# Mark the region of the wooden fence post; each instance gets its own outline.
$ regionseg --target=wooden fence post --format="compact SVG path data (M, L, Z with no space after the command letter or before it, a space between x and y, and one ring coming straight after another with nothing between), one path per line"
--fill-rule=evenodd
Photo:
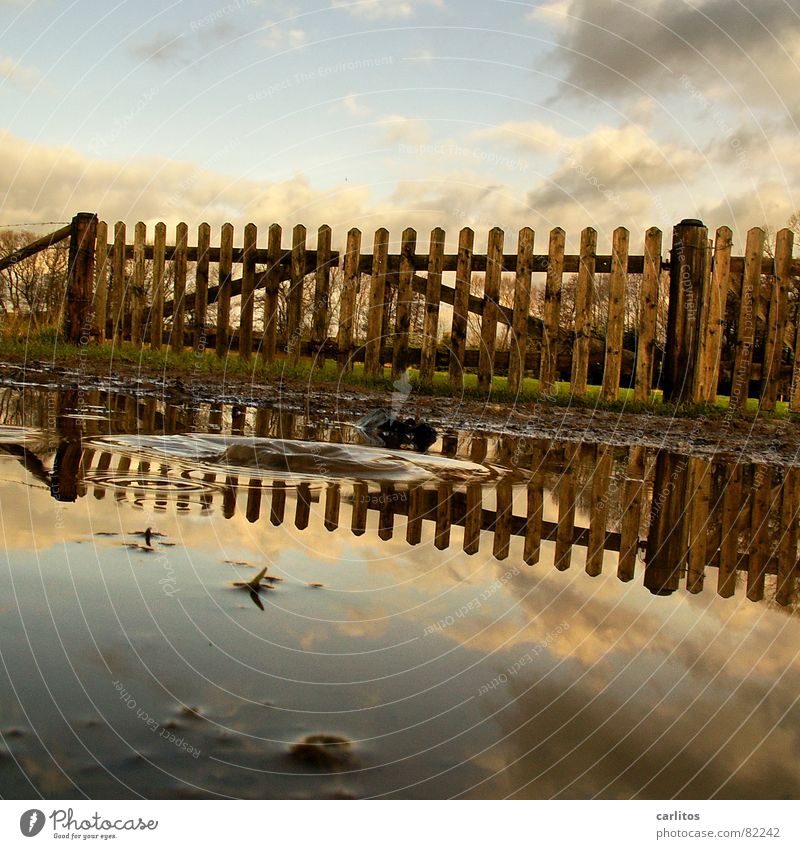
M224 223L221 229L220 240L220 251L218 271L219 282L218 287L216 337L216 353L219 358L227 356L229 345L229 328L232 273L232 260L234 233L233 225L229 223Z
M365 360L365 372L368 376L377 377L382 376L383 368L381 357L383 313L385 306L385 295L388 249L389 233L385 228L381 228L375 232L368 321L368 337L366 341Z
M557 374L558 338L560 319L562 282L564 263L565 231L561 228L553 228L549 237L548 260L545 288L545 295L539 375L539 390L542 395L551 395Z
M776 403L781 374L788 303L788 293L791 282L791 271L794 234L790 229L784 228L776 235L775 270L769 309L767 341L762 372L762 386L761 409L774 410Z
M277 347L278 315L278 303L280 288L281 260L282 254L281 246L282 230L280 224L274 223L269 227L268 236L267 263L265 290L261 352L261 356L264 361L270 363L274 361Z
M451 350L449 362L449 378L451 385L458 389L463 389L464 381L464 363L468 322L468 311L473 258L474 232L471 228L463 228L459 235L458 254L450 342Z
M209 256L211 233L210 226L206 223L201 223L198 228L197 257L195 276L194 325L193 345L196 353L203 353L206 345L209 271Z
M685 568L687 528L684 508L687 488L687 458L661 450L656 455L656 467L645 560L644 586L657 596L669 595L678 589Z
M497 317L499 301L500 283L503 267L503 249L504 233L501 228L495 227L489 232L487 248L486 267L483 296L483 308L481 322L481 338L478 369L478 388L483 391L490 391L493 377L497 330Z
M162 222L155 224L153 262L152 303L150 313L150 339L151 349L160 350L163 342L164 297L165 273L166 225Z
M619 393L624 333L625 302L629 241L629 231L622 226L614 230L609 291L608 317L606 333L606 345L601 400L616 400Z
M758 300L760 291L761 270L765 237L764 231L760 228L752 228L747 234L737 327L736 350L729 404L730 408L744 409L748 399L756 325Z
M340 302L339 325L337 341L339 367L344 372L352 372L352 363L351 359L355 327L355 311L356 297L360 275L359 267L360 261L361 233L357 228L352 228L348 233L343 268L344 279Z
M303 285L306 269L306 241L307 231L304 225L298 224L293 228L291 261L290 266L290 285L287 300L287 339L286 350L289 363L296 366L299 362L300 356L302 332L302 317Z
M571 392L578 397L582 397L586 394L589 357L589 343L592 330L591 322L597 241L597 233L594 228L586 227L581 234L579 268L575 300L575 336L571 375Z
M94 322L98 332L98 341L102 342L106 339L107 329L107 307L109 276L108 224L101 220L97 225L96 242L95 280L94 299Z
M315 275L315 291L312 315L312 339L315 357L313 362L316 367L322 368L325 364L324 346L327 336L329 316L330 284L330 267L331 245L332 238L331 229L328 225L323 224L318 228L317 245L317 255Z
M176 241L174 257L173 302L171 345L171 351L179 352L183 350L184 342L185 310L185 295L187 272L188 228L186 224L182 222L176 226Z
M650 400L653 372L657 313L661 265L662 231L654 227L646 231L644 250L644 268L640 293L634 400L638 402L646 402Z
M670 263L670 293L663 381L664 400L682 404L691 399L696 370L700 367L699 344L699 329L702 324L701 309L707 308L705 286L708 230L699 219L685 219L674 227Z
M716 232L714 246L714 255L711 282L711 290L708 296L709 309L706 324L707 337L704 358L704 386L705 394L703 400L710 404L716 403L719 375L719 369L726 318L726 304L730 281L730 265L732 241L732 231L727 227L719 227Z
M143 332L142 326L144 307L144 292L146 265L145 253L146 239L146 224L140 221L135 225L134 234L133 257L133 272L131 288L131 342L136 345L141 345Z
M430 243L428 273L426 286L424 319L423 326L423 335L421 346L419 378L421 385L428 387L432 385L436 362L436 355L438 344L439 310L441 295L441 286L445 236L444 229L436 228L431 232Z
M400 264L395 322L395 332L392 349L392 375L395 380L406 371L408 359L408 350L411 304L413 296L413 279L415 272L414 258L416 251L417 234L413 228L408 228L402 233Z
M516 397L521 391L523 386L528 339L528 324L530 313L532 264L535 232L527 226L519 230L518 243L517 266L515 278L514 299L510 345L508 384L509 391Z
M117 221L114 228L114 235L112 267L111 304L112 338L115 342L121 342L123 338L124 322L125 284L125 257L126 227L124 222Z
M255 224L249 223L245 226L242 262L242 282L240 312L239 347L239 357L246 361L250 359L252 353L255 279L257 240L257 228Z
M91 329L96 239L98 217L93 213L78 213L72 220L68 258L68 273L65 332L67 341L78 344L84 336L87 340Z

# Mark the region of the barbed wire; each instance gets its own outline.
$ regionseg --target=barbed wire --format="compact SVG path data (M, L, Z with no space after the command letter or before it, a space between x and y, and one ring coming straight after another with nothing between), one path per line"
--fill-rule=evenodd
M50 221L46 222L32 222L12 223L0 224L0 228L30 227L45 226L53 225L71 223L68 221Z

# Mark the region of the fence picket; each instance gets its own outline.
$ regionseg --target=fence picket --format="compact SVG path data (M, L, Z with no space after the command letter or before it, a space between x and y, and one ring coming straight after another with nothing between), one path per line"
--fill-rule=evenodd
M635 377L634 400L638 402L647 402L650 398L653 374L659 287L661 268L662 234L660 229L654 227L647 230L644 245L645 256L639 303L638 339L637 343Z
M605 360L601 396L602 400L616 400L619 393L622 359L625 307L625 295L628 259L629 239L629 231L623 227L619 227L613 233L612 265L609 283L609 297Z
M392 348L392 375L395 379L405 372L408 362L408 350L411 307L413 295L412 284L414 275L417 234L413 228L407 228L402 234L396 310L395 315L395 331Z
M219 282L217 306L216 353L219 358L227 356L230 343L229 331L233 254L234 229L232 224L226 223L222 225L220 237Z
M278 318L278 303L280 288L280 266L282 254L281 246L282 228L276 222L270 226L268 233L268 249L263 320L263 324L261 348L261 357L265 362L270 363L274 361L277 347Z
M539 384L540 392L544 395L551 395L557 375L558 341L560 318L562 280L564 263L565 231L561 228L554 228L550 234L545 290L544 314L540 363Z
M96 243L95 283L94 300L94 320L98 333L97 337L99 342L105 341L107 333L107 312L109 276L108 224L104 221L99 221L97 226Z
M317 237L317 253L315 275L315 288L312 315L312 333L311 337L314 347L315 356L314 363L315 367L323 368L325 361L325 355L322 349L326 340L328 327L330 299L331 251L331 228L324 224L319 227Z
M359 286L360 274L359 267L360 261L361 231L353 227L347 234L347 241L343 272L344 278L340 302L339 325L337 342L339 367L344 372L351 372L353 367L352 355L355 327L355 313L356 297Z
M775 252L775 275L772 282L767 328L768 332L763 361L762 378L761 409L773 411L775 409L780 381L788 307L788 294L791 283L791 270L794 235L791 229L784 228L777 234Z
M368 330L365 355L365 373L371 377L383 376L383 364L381 358L383 316L385 308L385 297L389 233L385 228L381 228L375 232L374 243L372 272L369 295Z
M140 221L134 227L134 243L133 272L131 288L131 342L136 345L140 345L142 340L142 325L144 305L145 265L146 225Z
M597 233L594 228L588 227L581 232L579 267L575 301L575 334L574 349L571 373L571 392L578 397L584 397L586 393L589 361L589 344L593 328L591 320L593 301L594 280L596 261Z
M508 378L509 391L515 396L519 394L523 386L528 338L528 325L530 313L532 267L535 232L527 226L519 231L518 242L517 265L515 279L513 316L510 340L510 354Z
M242 260L242 281L239 332L239 356L246 361L251 358L253 343L253 330L257 236L257 228L255 224L247 223L244 232Z
M490 390L494 371L497 329L497 317L499 302L500 282L503 269L503 247L504 231L496 226L490 232L488 238L486 266L483 296L483 308L481 322L481 342L478 367L478 388L484 391Z
M126 288L125 271L126 224L119 220L115 225L112 264L112 283L111 288L112 338L118 343L122 341L124 329L125 292Z
M202 223L198 226L197 259L195 273L194 325L193 345L196 352L201 354L206 348L209 271L209 258L211 234L211 229L208 223Z
M472 269L473 262L474 232L471 228L464 228L460 231L459 240L450 342L449 375L450 384L460 391L464 385L464 362L465 356Z
M436 362L436 355L438 343L439 307L441 296L442 267L444 251L445 233L442 228L435 228L431 233L425 297L425 308L423 326L423 334L421 346L419 378L421 386L429 387L432 385Z
M764 231L760 228L752 228L747 235L745 258L737 326L736 351L730 399L730 408L744 409L748 399L756 321L755 311L760 287L761 267L765 237Z

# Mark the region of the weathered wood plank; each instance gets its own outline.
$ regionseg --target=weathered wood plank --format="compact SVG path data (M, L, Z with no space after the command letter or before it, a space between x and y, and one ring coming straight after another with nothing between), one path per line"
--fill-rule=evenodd
M780 526L781 533L779 539L776 602L785 607L794 601L796 584L798 573L798 511L800 511L800 471L795 466L785 470L784 474Z
M513 489L511 480L507 477L503 477L496 483L496 517L493 538L493 556L498 560L503 560L507 558L510 550L511 522L513 514Z
M152 304L150 316L150 342L152 350L160 350L163 342L164 307L165 285L165 260L166 226L162 221L155 225L154 236L152 298Z
M255 224L249 223L245 226L244 235L242 265L242 287L240 309L239 338L239 356L245 361L250 359L253 347L253 333L255 278L256 267L255 258L255 252L257 248L257 228Z
M639 300L639 310L638 333L635 375L634 400L638 402L646 402L650 400L653 374L656 330L660 279L661 271L662 233L660 229L654 227L648 229L645 235L645 269L642 278Z
M709 312L707 326L707 337L704 381L706 390L704 398L708 404L716 403L720 363L725 330L727 296L730 285L730 271L732 240L732 230L727 227L719 227L715 233L714 254L709 301Z
M421 386L430 387L433 382L438 341L439 309L441 298L442 266L442 259L444 251L445 231L441 228L435 228L431 233L430 241L429 260L425 298L425 308L420 360L419 378ZM410 283L413 288L413 274Z
M208 330L207 321L208 292L209 280L209 254L211 238L211 229L208 223L201 223L198 228L197 258L195 272L195 295L193 303L194 317L194 330L193 341L195 352L202 353L205 349Z
M687 576L686 586L690 593L699 593L703 588L705 577L705 568L708 562L707 551L707 528L709 517L711 482L711 467L704 459L696 457L690 457L688 466L686 506L688 529Z
M449 481L441 481L437 487L437 503L435 523L434 546L439 550L444 550L449 546L450 538L450 531L452 522L451 509L453 490L453 484Z
M383 372L383 365L380 354L381 350L383 317L385 306L386 268L388 252L389 234L387 228L381 228L375 232L374 243L372 273L370 287L370 297L368 319L368 336L366 341L365 360L365 373L371 377L381 376Z
M112 338L116 342L121 342L123 337L124 325L125 292L126 288L125 272L126 268L125 257L126 227L124 222L120 221L115 223L112 262L111 308L112 328Z
M595 463L592 475L589 536L587 549L585 570L588 575L595 577L600 575L602 570L607 530L609 506L609 492L613 460L613 451L610 446L600 445L596 447Z
M773 471L770 466L759 466L754 471L754 482L751 506L748 545L747 598L752 601L761 601L764 596L766 570L769 558L769 516L772 503L772 493Z
M106 339L108 303L109 275L110 270L108 240L108 224L104 221L99 221L97 226L94 301L95 326L97 327L98 341L102 342Z
M145 264L144 248L146 243L146 225L140 221L134 227L134 248L133 271L131 287L131 342L136 345L140 345L142 341L142 327L144 306Z
M172 332L171 333L171 349L176 352L182 351L184 344L185 316L185 296L187 273L187 266L186 249L188 245L188 226L182 222L176 226L176 248L174 256L173 299L174 303Z
M562 281L564 263L565 231L561 228L555 228L550 232L549 245L549 258L546 277L545 290L543 332L542 339L539 384L540 392L546 396L551 394L556 377L558 349L558 336L560 317Z
M794 235L791 229L784 228L777 234L775 252L775 275L772 282L767 328L767 337L764 355L764 366L762 370L762 388L760 405L762 409L771 411L775 409L781 377L781 368L788 311L788 295L791 285L791 270Z
M622 359L625 307L625 294L628 262L629 232L625 227L619 227L613 233L613 256L612 269L609 282L609 297L605 363L601 396L602 400L616 400L619 393Z
M270 363L274 361L277 348L278 323L279 319L278 308L280 285L280 268L283 256L281 247L282 227L274 222L268 229L267 268L265 278L265 293L261 350L261 357L265 362Z
M234 230L233 225L226 223L221 227L219 261L219 281L217 302L216 353L218 357L227 357L230 343L230 312Z
M530 468L533 476L527 486L527 502L523 559L526 564L533 565L539 562L541 546L544 499L544 454L547 448L542 441L537 441L532 449Z
M524 227L519 231L518 242L518 258L515 278L513 315L510 342L510 355L508 379L509 390L515 397L519 394L523 386L526 354L528 341L528 321L530 314L532 267L532 261L535 233L530 227Z
M575 338L571 374L571 392L578 397L583 397L586 393L589 359L589 342L592 330L591 322L596 258L597 234L595 228L587 227L581 232L580 260L575 298Z
M469 555L473 555L479 551L481 526L482 522L482 486L480 482L472 482L467 484L466 491L466 511L464 527L463 551Z
M26 245L12 252L6 256L0 259L0 272L66 239L70 238L72 230L72 223L61 228Z
M287 297L287 337L286 350L289 363L293 365L298 365L300 355L302 332L303 284L306 271L306 245L307 231L304 225L298 224L293 227L290 279L290 285Z
M635 567L639 544L639 534L644 493L644 482L646 451L642 445L632 445L629 450L627 473L622 495L622 516L620 534L620 551L617 572L618 579L625 582L631 581L635 575Z
M407 368L409 334L412 298L413 296L414 256L416 252L417 234L413 228L408 228L402 233L400 267L398 278L397 302L395 314L395 332L392 344L392 376L396 380Z
M731 409L744 409L748 398L756 322L756 298L760 290L761 261L764 247L765 235L761 228L752 228L747 236L744 277L743 277L737 328L736 349L730 403Z
M489 233L487 251L487 269L485 273L483 294L484 306L481 322L481 344L478 368L478 388L484 391L490 390L492 382L497 331L497 310L499 303L500 280L502 269L504 231L496 226Z
M560 572L570 568L575 529L575 516L577 492L577 484L575 476L575 465L579 450L579 445L575 443L565 443L564 450L564 463L562 473L558 485L558 520L556 536L555 557L555 566Z
M338 336L339 368L346 372L351 372L353 366L351 357L353 348L356 298L360 277L359 266L361 242L361 231L354 227L348 232L343 275L343 289L341 293Z
M471 228L463 228L460 232L455 284L452 303L453 309L450 344L449 377L451 385L460 390L464 388L464 368L463 363L465 355L473 258L474 232Z
M331 228L324 224L319 227L317 237L317 264L315 272L315 290L312 317L312 331L311 338L314 345L321 348L327 336L330 306L331 246L332 235ZM325 364L325 357L324 352L320 350L314 360L315 367L323 368Z

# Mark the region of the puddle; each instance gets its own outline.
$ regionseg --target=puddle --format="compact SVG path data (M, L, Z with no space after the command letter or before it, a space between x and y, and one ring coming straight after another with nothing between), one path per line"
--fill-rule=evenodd
M219 404L178 405L106 392L62 393L29 387L0 390L0 510L5 556L0 571L0 782L4 797L272 797L797 798L800 780L786 755L800 746L797 675L800 630L793 596L797 558L798 469L787 462L766 465L611 446L470 432L444 433L426 455L367 446L351 422Z

